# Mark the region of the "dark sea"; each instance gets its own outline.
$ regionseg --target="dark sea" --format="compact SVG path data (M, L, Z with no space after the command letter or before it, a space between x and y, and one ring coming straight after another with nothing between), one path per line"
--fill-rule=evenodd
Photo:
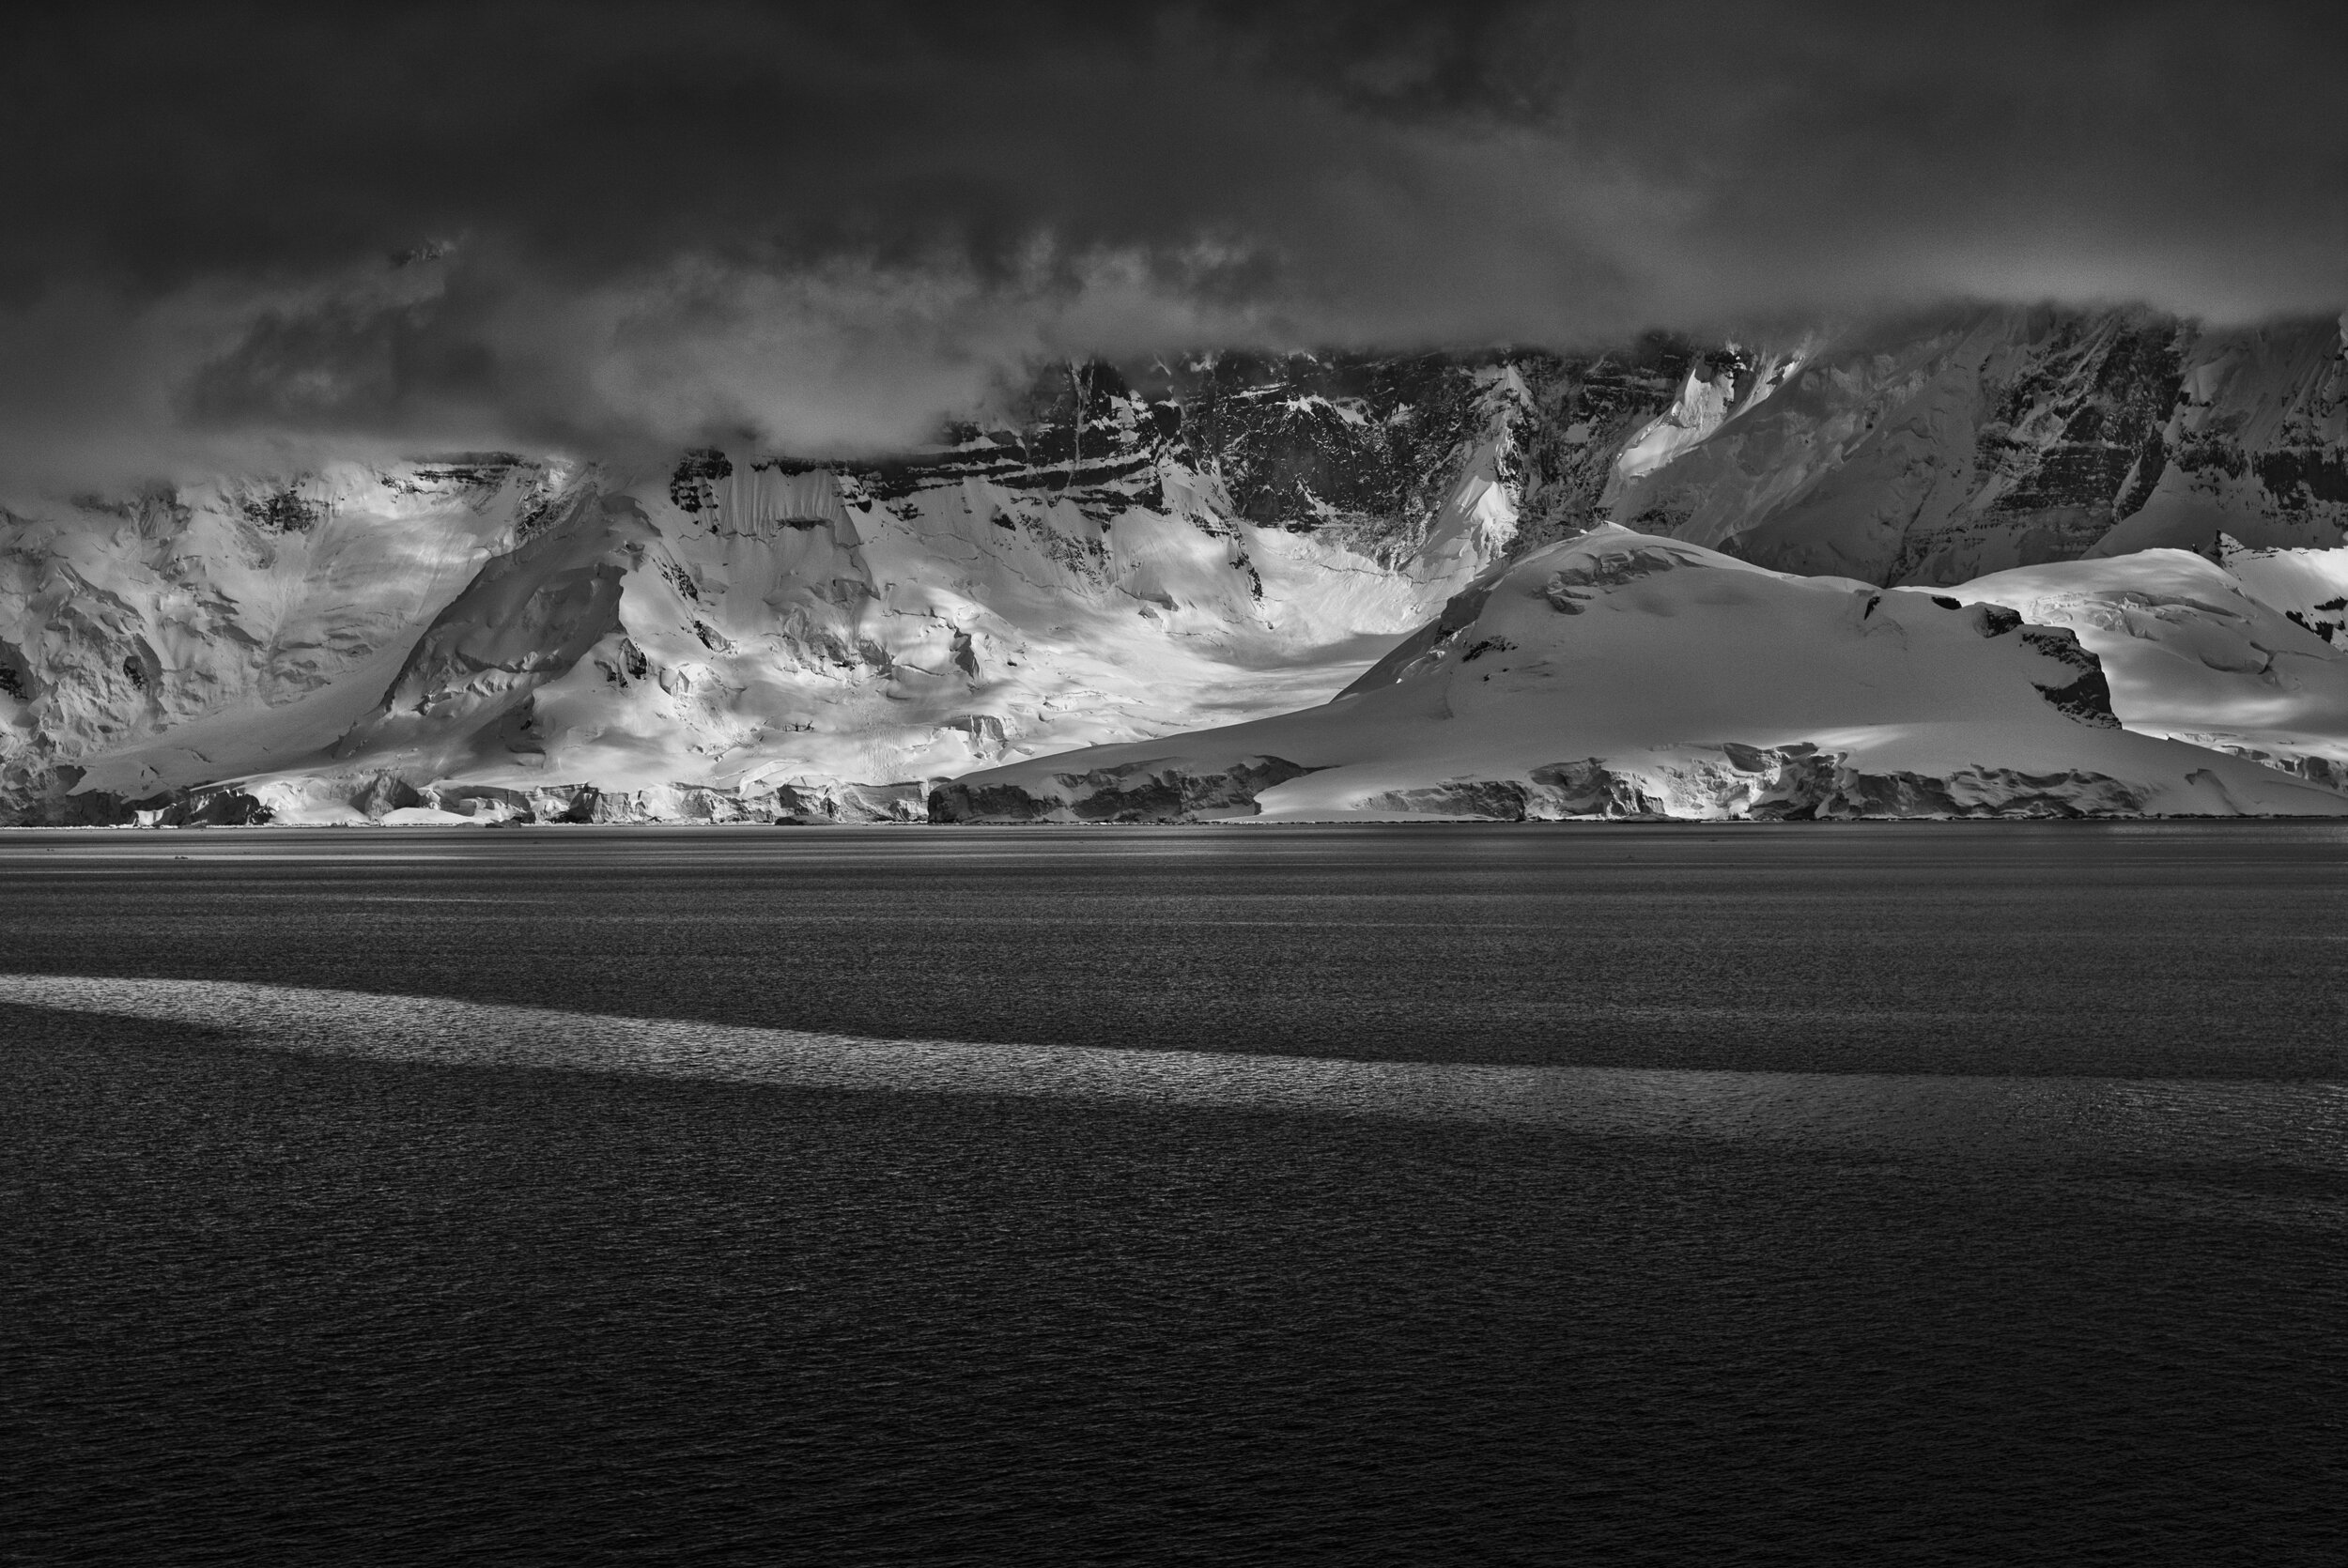
M2324 1563L2348 1562L2348 826L2067 823L1153 829L596 829L0 833L0 1561L10 1564Z

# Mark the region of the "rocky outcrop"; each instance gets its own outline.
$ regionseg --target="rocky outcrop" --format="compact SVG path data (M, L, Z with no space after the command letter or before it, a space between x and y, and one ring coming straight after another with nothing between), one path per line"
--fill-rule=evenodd
M745 790L683 785L610 792L588 786L538 790L527 796L529 809L513 820L582 823L730 822L784 824L861 824L919 822L924 816L920 785L790 786Z
M2081 769L2034 775L2012 769L1967 767L1938 776L1906 771L1872 772L1850 765L1848 757L1802 743L1779 748L1732 745L1682 748L1668 760L1632 767L1595 758L1535 768L1526 778L1464 778L1366 795L1358 805L1381 817L1505 822L1622 821L1777 821L2123 818L2143 814L2145 790ZM1168 815L1139 820L1172 822L1189 819Z
M454 782L411 786L390 775L309 778L260 785L249 796L268 819L293 825L468 821L485 823L690 823L857 824L923 821L922 786L811 781L725 787L676 784L617 792L587 784L539 785L525 789Z
M2348 759L2289 752L2278 753L2238 745L2220 737L2210 737L2205 743L2213 750L2256 761L2294 777L2348 793Z
M1259 792L1313 771L1275 756L1244 758L1227 769L1206 774L1189 773L1174 765L1139 761L1076 774L1056 774L1047 780L972 786L950 780L929 792L927 814L932 822L1071 822L1128 823L1189 822L1253 813Z
M2021 630L2022 640L2037 652L2080 671L2073 681L2060 684L2035 683L2037 690L2055 710L2080 723L2113 729L2121 728L2121 721L2113 709L2109 683L2097 655L2081 646L2075 632L2063 628L2028 627Z
M263 826L273 821L273 813L257 796L238 788L219 788L175 792L159 803L155 801L133 803L131 819L138 826L179 827L184 826Z
M0 825L34 827L174 827L265 825L275 819L270 806L255 795L234 785L167 792L141 799L128 799L105 791L70 792L62 787L6 798L6 817Z
M1648 768L1620 773L1595 760L1535 771L1526 817L1546 820L1588 816L1766 821L2127 817L2142 814L2149 792L2094 772L2076 769L2042 774L1995 767L1963 766L1939 775L1906 770L1872 771L1852 765L1848 756L1803 743L1776 748L1733 745L1690 749Z

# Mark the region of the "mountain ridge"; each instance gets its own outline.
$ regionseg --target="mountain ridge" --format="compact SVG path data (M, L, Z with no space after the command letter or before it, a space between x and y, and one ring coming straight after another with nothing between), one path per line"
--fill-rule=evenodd
M1343 687L1488 569L1614 520L1801 574L1924 584L2156 546L2307 548L2339 545L2348 515L2348 361L2335 322L2211 331L2154 314L1974 307L1916 320L1705 346L1661 334L1604 353L1200 354L1135 365L1057 364L993 416L951 427L932 450L855 462L700 449L660 475L620 475L581 461L492 453L9 508L0 515L0 820L129 820L238 794L286 821L373 821L398 801L754 800L870 801L848 785L914 785L1013 758L1272 715Z

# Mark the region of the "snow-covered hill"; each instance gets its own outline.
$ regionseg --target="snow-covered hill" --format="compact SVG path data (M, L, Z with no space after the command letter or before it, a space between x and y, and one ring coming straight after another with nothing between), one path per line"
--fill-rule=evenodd
M1278 717L989 769L940 786L930 797L937 820L1150 821L1261 816L1273 820L1646 816L1713 818L2236 814L2348 815L2348 795L2212 750L2121 729L2098 659L2070 630L2033 625L2002 604L1768 571L1702 547L1610 526L1495 566L1332 703ZM2309 653L2336 696L2348 660Z
M652 474L501 453L213 482L119 498L17 498L0 512L0 821L118 821L145 812L324 822L435 815L610 817L918 815L924 782L1020 759L1276 715L1327 699L1486 571L1613 518L1778 569L1922 585L2093 556L2118 576L2001 587L2098 646L2105 594L2185 592L2129 575L2196 570L2139 546L2219 547L2264 608L2242 623L2289 675L2305 651L2267 623L2343 623L2340 583L2302 547L2338 545L2348 512L2348 377L2338 323L2215 333L2142 314L1972 309L1918 321L1707 346L1658 336L1609 352L1194 357L1175 363L1050 366L1024 395L899 459L827 464L706 450ZM2120 711L2150 732L2201 736L2302 768L2333 757L2318 696L2278 700L2250 668L2141 681L2112 654Z
M1952 592L2010 607L2031 622L2069 628L2098 657L2111 686L2113 708L2129 729L2259 759L2305 777L2348 787L2348 550L2249 550L2225 539L2217 561L2186 551L2165 549L1992 574Z

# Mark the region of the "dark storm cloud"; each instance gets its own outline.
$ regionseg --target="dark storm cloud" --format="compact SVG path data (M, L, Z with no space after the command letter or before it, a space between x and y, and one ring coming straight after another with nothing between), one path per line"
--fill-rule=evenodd
M12 364L0 421L78 452L111 424L135 444L239 432L259 438L548 440L589 447L717 434L835 446L896 441L1036 356L1203 342L1587 342L1658 322L1701 326L1954 297L2130 298L2225 317L2333 307L2348 294L2348 119L2336 106L2347 50L2330 8L1458 5L479 8L72 9L21 27L0 68L0 349Z
M0 241L15 282L94 263L152 286L211 269L312 265L482 225L587 270L691 246L760 260L792 260L849 248L891 257L942 244L998 263L1046 224L1073 241L1182 238L1222 202L1284 184L1330 153L1305 96L1394 115L1475 108L1491 38L1512 13L1469 5L1425 21L1395 7L1252 12L1064 6L761 8L689 5L383 8L373 22L329 20L322 10L198 8L77 14L12 52L8 112L22 157L1 177L17 223Z

